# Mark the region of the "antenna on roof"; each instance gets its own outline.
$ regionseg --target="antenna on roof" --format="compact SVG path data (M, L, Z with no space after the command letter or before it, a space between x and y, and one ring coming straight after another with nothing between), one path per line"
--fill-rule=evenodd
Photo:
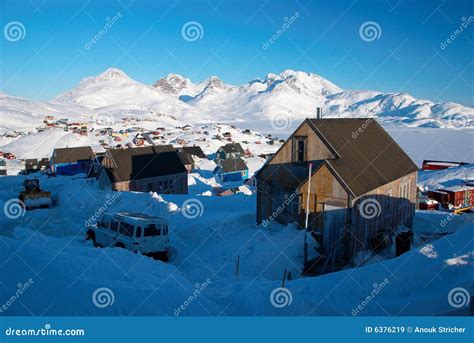
M316 107L316 118L318 119L322 119L322 108L320 107Z

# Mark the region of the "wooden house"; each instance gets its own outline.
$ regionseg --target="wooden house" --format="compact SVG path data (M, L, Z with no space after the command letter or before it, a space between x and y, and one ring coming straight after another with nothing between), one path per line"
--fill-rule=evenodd
M102 161L102 170L99 177L99 184L100 188L121 191L155 192L169 194L187 194L188 190L187 176L187 172L176 151L171 145L165 145L161 146L153 146L136 148L120 149L108 149Z
M195 168L196 159L204 158L208 158L207 157L199 146L186 146L182 147L179 147L175 149L177 150L181 160L185 166L189 173L190 172Z
M188 173L192 172L192 171L195 167L195 162L192 156L181 151L178 151L177 153L181 161L185 167Z
M460 208L472 206L474 205L474 185L463 184L456 185L443 188L436 191L428 191L428 197L433 199L437 201L442 204L446 208Z
M249 178L249 173L248 168L245 162L239 158L234 159L227 159L219 161L217 166L214 170L214 174L223 182L230 182L246 180Z
M229 143L223 146L222 146L217 150L216 155L216 160L235 159L239 159L245 156L245 152L242 147L239 143Z
M90 146L83 146L85 147L62 148L58 148L54 149L52 156L50 160L50 169L53 174L58 175L74 175L80 173L88 173L91 164L94 158L94 154Z
M257 182L257 223L266 225L273 220L283 223L294 222L302 228L306 227L306 212L308 212L308 230L319 245L319 253L326 259L344 264L354 259L359 252L377 248L373 244L382 233L389 235L401 225L412 228L416 199L417 167L407 155L382 127L374 119L326 119L318 118L305 120L256 174Z

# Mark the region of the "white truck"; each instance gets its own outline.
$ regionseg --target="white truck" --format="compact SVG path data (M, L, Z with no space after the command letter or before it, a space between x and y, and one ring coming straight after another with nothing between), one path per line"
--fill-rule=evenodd
M139 213L123 212L114 214L106 213L93 225L86 225L86 231L87 239L93 240L94 246L105 247L118 247L166 261L168 260L169 245L168 230L168 223L166 219Z

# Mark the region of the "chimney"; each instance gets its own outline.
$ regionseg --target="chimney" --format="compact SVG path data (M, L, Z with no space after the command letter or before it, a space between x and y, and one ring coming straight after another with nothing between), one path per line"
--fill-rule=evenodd
M320 107L316 107L316 118L318 119L322 119L322 108Z

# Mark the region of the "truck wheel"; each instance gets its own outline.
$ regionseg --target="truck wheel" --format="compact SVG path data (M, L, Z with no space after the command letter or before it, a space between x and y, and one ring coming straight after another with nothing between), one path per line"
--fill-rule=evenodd
M153 258L156 260L160 260L164 262L168 262L169 261L168 252L157 252L153 254Z
M90 230L87 233L87 238L88 240L92 240L92 241L94 245L94 247L98 247L98 245L96 241L96 237L94 231Z

